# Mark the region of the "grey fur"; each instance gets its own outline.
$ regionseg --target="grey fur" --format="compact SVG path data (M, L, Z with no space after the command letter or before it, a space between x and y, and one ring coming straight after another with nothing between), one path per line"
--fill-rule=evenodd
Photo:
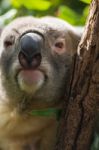
M62 20L50 17L46 17L38 19L31 17L23 17L15 20L8 25L3 31L1 35L0 42L0 85L1 89L0 94L0 106L1 110L0 112L1 120L4 115L4 119L3 126L0 122L0 141L2 150L23 150L23 146L27 145L32 142L35 145L39 145L39 148L34 148L40 150L52 150L53 144L55 140L56 130L57 123L56 118L48 118L40 117L42 118L37 117L37 121L35 121L34 117L28 116L27 112L33 109L37 109L53 107L61 107L63 100L64 94L66 94L66 88L67 90L71 74L72 60L73 57L76 52L77 48L80 38L80 36L72 26ZM20 36L29 31L35 31L39 32L43 35L45 40L45 44L43 48L41 53L42 57L42 60L39 68L44 71L47 77L41 87L33 93L30 93L21 89L18 80L18 71L21 67L19 62L18 57L19 50L18 43ZM65 51L61 54L58 53L52 50L55 45L55 42L59 39L65 40ZM4 45L5 41L11 41L13 45L9 46ZM22 117L23 123L19 121ZM13 113L14 118L10 118ZM5 131L2 130L5 125ZM21 134L19 128L21 128L22 132ZM8 110L8 114L4 113ZM14 137L18 137L19 141ZM14 125L13 120L16 120ZM11 131L11 137L9 134ZM16 145L17 141L19 143ZM41 123L41 125L37 124ZM30 137L27 139L26 137ZM36 127L33 126L38 126Z

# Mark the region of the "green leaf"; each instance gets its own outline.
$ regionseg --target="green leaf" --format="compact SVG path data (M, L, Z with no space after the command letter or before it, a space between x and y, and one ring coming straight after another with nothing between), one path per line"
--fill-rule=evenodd
M65 6L60 6L58 13L58 17L59 17L65 20L74 25L82 25L81 18L81 16L71 9L69 7Z
M51 7L51 2L50 1L42 0L20 0L22 1L18 0L11 0L11 2L13 6L18 8L19 7L23 6L28 9L32 9L42 11L49 9L50 5Z
M83 16L86 17L88 16L89 10L89 6L86 6L83 11Z
M16 8L20 8L21 6L21 4L19 0L10 0L12 5Z
M87 4L90 4L91 0L79 0Z
M99 134L97 133L95 133L93 142L91 146L91 150L99 150Z

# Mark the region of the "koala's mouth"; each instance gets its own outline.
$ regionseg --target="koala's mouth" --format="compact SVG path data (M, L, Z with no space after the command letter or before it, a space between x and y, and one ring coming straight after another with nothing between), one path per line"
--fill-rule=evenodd
M43 71L36 69L38 70L27 69L23 69L19 71L17 75L17 78L20 89L28 93L30 93L34 94L37 90L41 88L45 81L45 75Z

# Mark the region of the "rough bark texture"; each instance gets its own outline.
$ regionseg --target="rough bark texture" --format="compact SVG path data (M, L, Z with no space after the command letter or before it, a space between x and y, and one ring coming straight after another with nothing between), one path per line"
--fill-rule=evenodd
M60 122L60 126L58 134L58 138L55 150L89 150L92 136L93 129L95 118L96 110L98 110L99 106L99 0L93 0L90 7L90 12L85 29L85 30L78 48L78 52L79 56L76 56L74 62L73 74L70 86L70 89L68 97L66 97L65 102L65 106L61 121Z

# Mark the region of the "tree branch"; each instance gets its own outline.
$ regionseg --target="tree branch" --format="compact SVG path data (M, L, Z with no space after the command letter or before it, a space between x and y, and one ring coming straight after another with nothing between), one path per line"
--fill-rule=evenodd
M55 150L87 150L90 148L91 138L92 140L92 135L95 119L96 109L98 112L99 104L99 0L93 0L90 6L90 10L89 17L88 17L86 25L85 30L78 48L78 52L79 56L76 56L76 60L74 60L74 64L73 79L71 84L70 85L70 89L69 96L65 98L65 106L64 110L60 124L60 126L58 134L58 138Z

